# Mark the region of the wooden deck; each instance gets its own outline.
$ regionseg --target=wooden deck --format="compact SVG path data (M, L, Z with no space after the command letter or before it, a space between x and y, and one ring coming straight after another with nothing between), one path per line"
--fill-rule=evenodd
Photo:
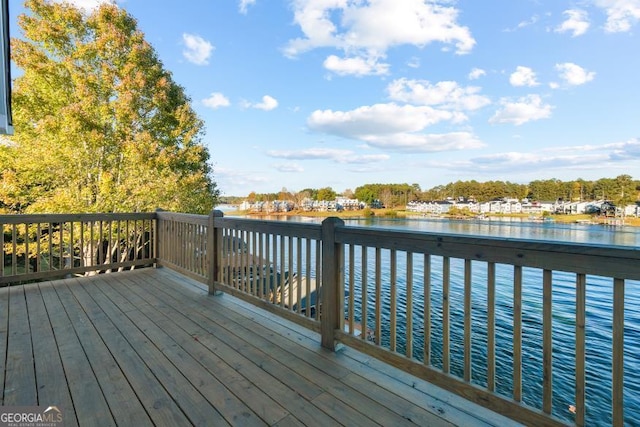
M148 269L5 288L0 288L0 405L13 406L36 405L57 405L62 411L67 426L80 425L203 425L212 426L233 425L314 426L335 425L506 426L517 425L511 421L349 348L334 353L322 348L318 334L227 295L210 296L202 285L168 269Z

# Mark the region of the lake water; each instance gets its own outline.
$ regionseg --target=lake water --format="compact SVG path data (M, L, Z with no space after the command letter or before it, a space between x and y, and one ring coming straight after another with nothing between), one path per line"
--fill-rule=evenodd
M537 223L514 219L460 221L422 218L410 219L373 218L369 219L345 219L346 225L468 235L495 236L507 238L636 247L640 246L640 228L581 224ZM612 308L612 280L600 277L587 276L586 366L587 372L587 426L611 425ZM575 367L575 275L558 272L553 273L553 412L561 418L573 423L570 405L574 404ZM542 408L542 270L525 268L523 278L523 402L537 408ZM640 282L627 281L625 289L625 315L624 384L625 425L640 426ZM512 392L513 270L512 266L496 265L496 391L510 398ZM486 352L487 274L485 263L473 261L472 332L473 383L486 387ZM414 358L421 360L424 337L422 310L424 304L421 278L423 273L422 256L414 256L413 311L407 314L406 305L407 282L399 268L397 282L397 352L405 353L405 328L407 316L413 317ZM463 260L451 259L450 317L451 323L451 373L463 377L463 318ZM432 332L430 340L432 351L431 363L437 368L442 368L442 328L440 320L442 315L442 258L432 256ZM383 319L381 345L389 347L390 306L389 301L389 251L383 251L382 258L383 305L381 314ZM354 267L356 272L353 288L356 299L354 306L357 321L361 321L361 283L360 248L356 248ZM375 311L373 266L367 266L369 295L367 327L373 328ZM286 218L290 221L321 222L316 218ZM405 265L406 254L398 252L398 266ZM368 260L374 261L374 252L370 249Z

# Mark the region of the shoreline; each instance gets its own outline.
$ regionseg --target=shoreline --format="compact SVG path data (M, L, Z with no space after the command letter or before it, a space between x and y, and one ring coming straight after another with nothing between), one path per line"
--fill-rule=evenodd
M239 215L258 218L270 216L284 217L299 216L313 218L323 218L332 217L358 219L379 218L398 218L415 219L428 218L448 220L471 220L495 218L520 218L525 222L539 222L552 221L558 223L581 223L593 225L616 226L629 226L640 227L640 218L633 217L617 218L597 216L586 214L549 215L545 216L538 215L534 216L526 214L495 214L482 217L476 216L445 215L439 216L433 216L401 210L379 209L371 209L369 215L363 214L362 210L358 211L324 212L293 211L287 212L251 212L238 210L224 212L231 215Z

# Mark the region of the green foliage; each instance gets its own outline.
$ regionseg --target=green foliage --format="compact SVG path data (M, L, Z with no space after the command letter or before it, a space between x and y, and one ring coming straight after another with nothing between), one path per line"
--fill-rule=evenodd
M3 165L0 177L0 204L15 212L85 212L148 211L158 207L186 212L203 213L213 208L219 193L211 175L208 150L201 144L203 123L194 112L182 87L176 84L140 31L135 20L122 9L105 3L88 16L67 3L55 3L42 0L26 0L25 7L31 12L18 18L25 37L12 39L13 60L24 73L14 81L13 101L15 132L10 144L0 145L0 159Z
M371 209L370 208L366 208L362 210L362 215L365 217L371 217L375 216L375 212Z
M317 192L316 196L316 200L321 201L333 201L337 197L337 193L330 187L323 187L325 188L320 188Z
M459 217L469 217L477 215L469 210L467 207L461 208L457 206L453 206L449 209L448 213L449 215Z
M405 184L367 184L363 186L357 187L354 193L357 199L370 205L376 200L380 200L386 208L390 208L397 206L405 206L408 202L419 198L421 193L419 184Z
M459 197L472 198L479 202L484 202L498 198L514 198L521 199L527 197L532 200L554 201L560 199L571 201L604 199L613 201L617 203L632 203L638 199L638 191L636 187L640 186L640 181L634 180L628 175L621 175L614 179L608 178L602 178L596 181L586 181L580 178L576 180L564 182L558 179L540 180L533 180L528 184L517 184L509 182L497 181L478 182L474 180L470 181L459 181L445 185L436 186L423 192L420 200L443 200L449 197L455 198Z

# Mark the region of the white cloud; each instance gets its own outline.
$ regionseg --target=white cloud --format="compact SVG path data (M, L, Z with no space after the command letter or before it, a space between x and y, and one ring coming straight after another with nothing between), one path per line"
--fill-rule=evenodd
M478 68L473 68L468 75L468 79L471 80L475 80L480 78L481 77L486 75L486 71L482 69Z
M349 150L322 148L313 148L302 150L274 150L267 152L267 155L276 158L281 158L291 160L331 160L337 163L348 164L364 164L375 163L387 160L391 157L386 154L362 155L356 155L353 151Z
M347 58L340 58L335 55L330 55L324 62L324 67L328 70L340 75L353 75L357 76L374 75L381 75L388 74L389 64L379 63L377 58L368 57L368 58L357 57Z
M266 111L270 111L278 107L278 101L274 98L268 95L264 95L261 102L253 105L252 107L258 109L260 109Z
M535 73L531 68L522 66L517 66L516 71L510 75L510 84L514 86L526 86L530 87L538 85Z
M528 20L522 21L514 28L508 28L503 31L508 32L513 32L526 27L533 25L538 22L539 18L539 16L538 15L534 15Z
M640 20L640 0L595 0L595 5L605 10L607 17L607 21L605 25L605 31L610 32L625 32L630 31L631 27Z
M214 46L209 42L197 35L183 33L183 41L185 48L183 51L183 55L188 61L197 65L207 65L209 57L214 49Z
M428 106L418 106L406 105L400 106L394 103L388 104L376 104L372 106L365 106L349 111L316 110L309 117L307 122L310 129L347 138L359 139L365 141L372 135L392 135L401 133L418 132L423 130L427 127L443 121L461 122L467 118L460 113L435 109Z
M576 146L560 147L532 152L512 152L496 153L446 165L447 168L455 167L460 168L467 168L476 172L487 172L494 173L498 171L510 172L515 171L531 170L537 173L542 169L549 170L564 170L568 169L583 170L592 170L596 168L609 170L613 167L619 167L626 162L634 162L640 160L640 140L636 138L624 142L587 146ZM441 166L433 164L434 167Z
M344 58L338 62L336 56L324 65L332 65L343 73L353 68L354 64L346 66L343 62L356 58L361 58L360 66L354 68L359 72L366 70L362 64L378 64L378 59L386 57L386 51L393 46L406 45L413 45L421 48L437 41L446 45L454 45L458 54L469 53L476 43L468 28L457 24L458 10L450 6L451 2L447 0L432 0L428 2L421 0L379 0L370 2L341 0L295 0L294 5L294 22L300 26L303 36L289 41L283 50L286 55L292 57L317 48L330 47L344 52ZM380 74L380 67L369 67L372 74Z
M560 72L560 78L564 80L568 84L572 86L582 85L594 79L596 73L588 71L581 67L573 63L567 62L568 63L556 64L555 68Z
M640 138L635 138L625 142L608 144L602 147L605 149L610 149L609 158L614 161L629 160L640 160Z
M239 9L240 13L245 14L247 14L248 10L248 7L254 5L256 0L240 0L239 7Z
M464 150L481 148L486 145L470 132L452 132L444 134L414 134L406 133L391 135L371 135L366 138L368 144L376 148L397 150L411 152L435 152Z
M278 107L279 103L276 99L268 95L262 96L262 102L257 103L253 103L245 100L241 101L241 106L244 108L251 108L258 109L266 111L270 111Z
M566 32L572 32L572 37L576 37L584 34L589 29L590 23L588 19L588 15L586 11L578 9L571 9L563 11L563 15L567 17L565 21L554 30L561 33Z
M281 163L283 164L278 164L274 165L275 169L279 171L279 172L290 173L299 173L304 172L304 168L297 164L293 163Z
M221 93L216 93L211 94L210 96L202 101L203 105L210 108L217 109L222 107L226 107L230 105L230 100Z
M511 123L518 126L530 121L540 120L551 116L552 106L544 103L539 95L530 95L520 98L515 103L506 98L500 100L501 107L488 122L492 123Z
M391 150L399 150L415 152L428 152L469 149L476 148L483 146L482 142L469 132L456 132L445 134L428 134L422 133L426 128L435 124L448 121L454 123L458 123L466 120L466 116L459 112L437 109L427 106L398 105L393 103L361 107L350 111L317 110L310 115L307 121L309 128L315 131L329 134L344 138L356 139L365 143L370 147L376 147Z
M419 105L429 105L433 106L438 105L443 108L459 110L475 110L490 104L490 99L479 94L481 88L473 86L462 87L453 81L444 81L433 84L425 80L411 80L403 78L394 81L389 84L387 88L389 95L392 100L404 102Z

